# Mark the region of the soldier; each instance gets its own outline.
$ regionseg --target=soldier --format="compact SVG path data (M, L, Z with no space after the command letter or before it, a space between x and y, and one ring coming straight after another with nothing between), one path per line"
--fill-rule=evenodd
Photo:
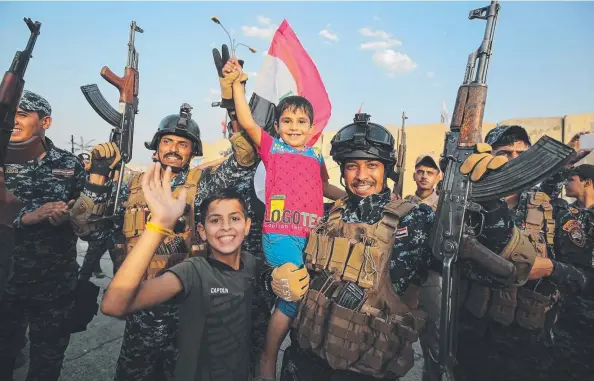
M427 334L422 337L420 344L425 358L423 374L425 378L429 373L428 367L431 362L430 355L427 347L428 343L436 342L440 321L439 322L441 302L442 279L440 275L441 271L441 264L437 261L433 263L434 268L429 269L427 280L422 286L419 293L419 307L429 315ZM406 196L405 200L409 201L415 204L423 203L431 207L434 212L437 209L439 197L435 188L441 177L438 161L433 153L425 153L418 156L415 163L415 171L413 175L413 179L417 186L415 194Z
M464 268L463 275L467 281L462 281L459 293L461 308L459 313L457 358L459 365L456 369L456 380L477 380L492 381L501 380L501 374L507 380L534 378L550 369L551 348L554 337L552 328L557 316L559 295L558 285L569 270L554 261L546 261L552 267L537 277L533 277L522 287L502 288L498 285L488 285L476 269ZM511 218L521 235L530 242L532 247L524 246L525 251L536 250L540 258L555 258L554 242L555 220L551 198L559 195L561 172L549 178L539 186L529 191L507 197L506 201L511 213ZM526 130L520 126L498 126L487 134L485 142L492 147L493 155L506 157L511 161L530 149L531 143ZM440 371L429 365L424 374L426 380L436 380ZM477 346L478 341L484 345Z
M202 172L199 167L190 170L189 164L193 156L202 156L202 146L198 124L190 116L191 105L183 104L179 113L165 117L161 122L151 142L145 143L146 148L157 152L154 156L162 165L170 167L175 175L170 183L176 195L183 189L187 189L187 209L175 229L175 235L167 239L157 250L146 273L146 278L151 279L173 265L182 261L189 253L197 249L198 239L194 222L199 221L199 206L203 199L248 177L253 165L254 150L240 133L231 139L235 154L218 166L215 170ZM112 227L100 229L88 220L90 216L103 214L108 192L111 188L108 178L120 160L119 151L113 142L98 145L92 152L90 175L83 194L73 209L72 214L79 235L86 240L100 240L123 233L126 239L126 251L130 252L144 230L150 214L141 186L142 173L135 175L121 191L121 202L116 211L117 219ZM178 326L177 303L172 301L133 313L126 318L126 328L114 379L118 381L149 380L171 380L177 355L176 343Z
M591 286L584 293L574 292L576 290L563 288L563 296L561 300L559 318L554 328L556 333L555 356L551 358L551 362L549 380L590 380L594 372L593 354L594 350L594 291ZM569 173L565 187L567 196L576 198L575 202L559 216L556 226L555 243L557 258L561 261L573 265L582 270L592 283L594 276L594 165L582 164Z
M9 142L20 152L21 164L6 164L6 187L25 204L15 219L14 273L7 286L4 299L0 306L0 380L11 380L16 356L29 324L30 358L27 380L54 381L59 378L65 351L69 343L70 333L69 321L74 302L78 267L76 246L77 238L69 223L69 209L84 187L84 170L82 164L73 154L57 148L45 134L52 124L51 108L47 100L35 93L24 91L15 119L15 127Z
M282 381L396 380L406 374L413 366L412 344L425 329L426 314L418 308L418 292L435 260L428 240L435 213L425 204L414 205L404 200L391 200L391 192L386 186L387 175L395 167L394 138L385 128L377 124L360 121L340 129L332 140L331 156L339 164L348 196L335 204L319 226L310 236L305 252L305 263L312 273L309 289L301 302L293 327L290 347L285 351L281 376ZM491 234L500 236L502 243L507 244L508 226L493 224ZM504 250L514 249L516 243L510 241Z
M421 203L427 204L435 211L437 207L439 198L435 188L441 177L438 161L433 153L424 153L417 157L415 164L415 171L413 175L413 179L417 186L417 188L414 195L405 196L405 200L406 200L416 204Z

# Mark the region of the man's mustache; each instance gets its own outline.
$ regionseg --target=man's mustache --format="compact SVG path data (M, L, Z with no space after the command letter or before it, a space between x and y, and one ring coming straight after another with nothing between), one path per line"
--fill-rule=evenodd
M361 185L366 185L372 187L376 185L376 181L371 180L369 181L360 181L356 180L352 182L351 185L355 187Z
M167 153L164 157L164 159L166 159L170 157L173 157L181 161L182 160L184 159L179 155L177 153L171 152L172 153Z

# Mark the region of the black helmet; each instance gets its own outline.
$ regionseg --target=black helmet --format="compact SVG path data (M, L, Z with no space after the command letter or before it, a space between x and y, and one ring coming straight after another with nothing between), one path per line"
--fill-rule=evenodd
M159 141L162 136L170 134L184 137L192 141L193 155L196 156L202 156L203 152L200 136L200 132L198 124L191 118L191 114L192 106L185 103L181 105L179 115L173 114L166 117L160 122L158 129L151 142L145 142L145 148L157 151Z
M386 175L393 171L396 164L396 157L394 149L395 141L391 133L384 127L378 124L370 123L370 115L363 113L359 113L355 115L354 124L349 124L338 131L331 141L331 149L330 154L334 160L342 166L348 159L371 159L380 161L384 163Z

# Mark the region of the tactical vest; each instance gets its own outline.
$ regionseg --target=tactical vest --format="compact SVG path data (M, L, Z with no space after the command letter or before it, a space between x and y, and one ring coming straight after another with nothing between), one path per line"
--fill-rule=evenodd
M194 218L194 201L197 191L197 186L201 176L201 169L195 168L189 171L185 184L176 188L173 192L173 196L177 197L183 188L187 188L186 203L186 211L180 220L185 221L183 231L173 236L166 237L159 248L162 252L154 254L145 275L146 279L150 279L156 277L164 270L182 261L199 250L198 240ZM130 182L128 202L124 203L125 209L123 232L126 239L125 250L129 254L145 228L150 212L141 187L141 180L144 172L134 176ZM184 242L185 248L180 249L178 244L180 240ZM169 246L173 250L168 250Z
M460 293L460 302L475 316L479 318L487 317L507 327L514 322L526 329L535 331L544 328L547 310L558 298L558 290L547 279L537 281L530 281L523 287L510 287L502 289L492 289L475 282L461 282ZM552 213L553 209L550 203L550 198L543 192L531 192L527 195L522 227L518 226L520 233L527 237L541 257L548 257L547 245L553 245L553 239L555 228L555 224ZM518 204L518 208L524 206Z
M414 204L401 200L391 202L384 207L380 221L376 224L346 223L342 220L343 205L339 201L330 211L328 221L318 226L310 235L306 249L306 266L314 273L308 291L301 302L293 324L300 347L312 351L321 358L326 359L334 370L350 371L378 378L404 376L412 367L414 362L412 344L418 339L420 331L424 328L427 314L417 309L419 288L411 285L403 296L399 296L393 289L389 273L391 256L400 219L409 213ZM352 308L345 308L345 290L353 289L355 284L362 290L358 304Z

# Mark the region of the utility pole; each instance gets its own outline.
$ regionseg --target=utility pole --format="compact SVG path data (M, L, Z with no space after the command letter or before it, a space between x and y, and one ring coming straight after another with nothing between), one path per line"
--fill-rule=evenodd
M71 135L71 153L75 154L74 153L74 135Z

